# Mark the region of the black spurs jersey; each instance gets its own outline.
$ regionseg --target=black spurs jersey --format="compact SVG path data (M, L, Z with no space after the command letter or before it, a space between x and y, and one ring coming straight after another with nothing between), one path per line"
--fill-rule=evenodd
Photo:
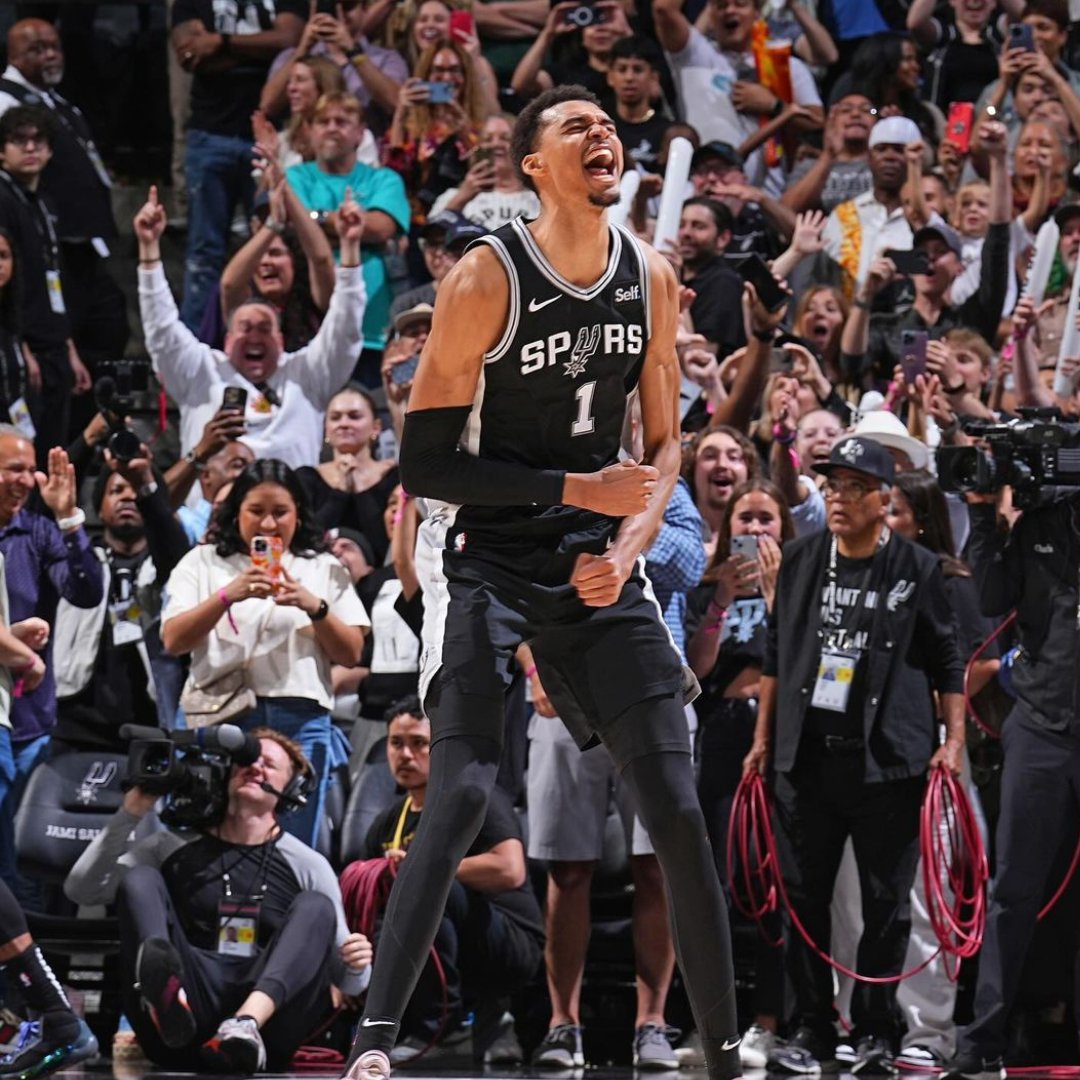
M628 409L636 392L649 341L649 275L645 253L631 234L616 225L609 228L609 257L605 273L590 287L580 288L567 281L550 265L521 218L474 242L489 245L502 263L509 282L509 313L503 337L485 357L474 404L461 441L462 450L481 457L570 472L595 472L620 460ZM506 538L527 536L540 544L581 539L612 534L612 520L579 508L526 506L498 507L464 506L447 509L452 532L492 532Z

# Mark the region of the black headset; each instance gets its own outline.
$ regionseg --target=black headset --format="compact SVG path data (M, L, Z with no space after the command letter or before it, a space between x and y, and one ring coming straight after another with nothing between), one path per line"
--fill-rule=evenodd
M299 759L299 766L282 791L277 790L265 781L259 786L265 791L278 797L277 813L284 814L299 811L306 806L309 798L318 790L318 779L312 766L305 755ZM293 759L293 764L298 765L297 761Z

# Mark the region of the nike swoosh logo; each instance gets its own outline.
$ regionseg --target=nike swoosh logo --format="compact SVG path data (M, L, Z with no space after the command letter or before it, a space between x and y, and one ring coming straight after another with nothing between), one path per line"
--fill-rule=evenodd
M528 310L530 313L534 313L559 299L558 295L542 302L538 302L534 297L529 303Z
M391 1020L377 1020L369 1018L364 1018L361 1023L361 1026L367 1028L374 1026L391 1026L395 1024L395 1021Z
M723 1043L721 1049L724 1051L728 1051L733 1050L738 1047L741 1042L741 1036L732 1040L728 1040Z

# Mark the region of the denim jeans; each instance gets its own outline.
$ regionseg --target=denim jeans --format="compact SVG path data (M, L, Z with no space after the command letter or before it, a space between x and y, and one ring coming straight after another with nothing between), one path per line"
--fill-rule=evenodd
M16 866L16 856L14 836L14 818L26 788L30 774L40 761L46 758L50 735L42 735L28 741L13 743L10 728L0 726L0 876L22 901L26 898L20 889Z
M348 751L339 745L343 739L325 709L313 700L298 698L269 698L259 697L255 710L238 723L246 732L262 726L271 728L295 740L311 763L318 781L317 791L308 797L306 805L299 809L282 808L279 817L282 828L310 846L316 847L332 772L341 763L348 760Z
M253 200L252 159L252 139L233 136L224 136L198 130L188 130L185 163L188 184L189 216L181 319L195 333L202 319L208 298L224 267L232 215L238 203L249 210Z

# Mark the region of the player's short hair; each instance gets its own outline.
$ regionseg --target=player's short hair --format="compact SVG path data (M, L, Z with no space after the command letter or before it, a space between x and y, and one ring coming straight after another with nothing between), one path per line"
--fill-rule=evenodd
M543 114L549 109L564 102L583 101L598 107L603 107L597 96L583 86L575 84L556 86L542 93L528 103L518 116L511 137L510 155L518 176L529 190L536 191L532 178L525 174L522 167L524 158L534 152L544 125Z
M683 203L683 207L692 206L701 206L705 208L711 213L719 233L733 231L734 219L730 208L718 200L707 196L695 196L688 199Z

